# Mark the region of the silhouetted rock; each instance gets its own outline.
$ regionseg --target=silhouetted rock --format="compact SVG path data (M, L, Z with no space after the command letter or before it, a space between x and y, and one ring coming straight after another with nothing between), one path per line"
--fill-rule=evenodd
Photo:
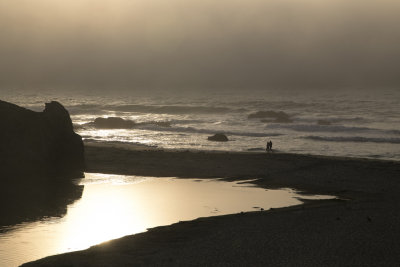
M271 111L259 111L248 115L248 118L251 119L257 118L261 118L264 119L260 121L264 122L269 122L284 123L288 123L292 122L292 120L288 114L284 112L280 111L279 112Z
M0 101L0 120L1 124L0 137L0 177L4 179L13 179L17 177L40 177L45 178L57 176L60 177L82 177L84 169L84 149L82 139L78 134L74 133L71 119L67 110L59 103L54 101L47 103L43 112L35 112L4 101Z
M105 129L127 129L131 128L135 126L135 122L134 122L130 120L125 120L119 117L109 117L107 118L96 118L93 124L96 128Z
M208 139L210 141L218 141L223 142L228 141L228 139L226 135L224 134L218 133L212 136L209 136Z

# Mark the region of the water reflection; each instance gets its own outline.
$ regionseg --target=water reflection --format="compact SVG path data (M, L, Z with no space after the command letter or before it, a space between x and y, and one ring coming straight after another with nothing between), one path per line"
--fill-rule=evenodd
M67 212L67 206L77 200L81 198L83 190L83 186L74 184L67 180L48 179L32 178L26 177L22 180L11 177L8 179L4 179L0 188L0 233L8 231L17 225L24 222L39 220L48 217L63 217Z
M85 186L82 198L78 201L68 206L68 212L64 218L50 218L36 222L23 224L14 230L0 235L0 266L16 266L22 263L54 254L83 249L95 244L111 239L144 231L148 228L163 225L167 225L182 220L190 220L200 217L220 215L259 209L266 209L299 204L296 193L290 190L267 190L233 182L224 182L216 180L201 180L108 175L100 174L86 174L86 178L75 182Z

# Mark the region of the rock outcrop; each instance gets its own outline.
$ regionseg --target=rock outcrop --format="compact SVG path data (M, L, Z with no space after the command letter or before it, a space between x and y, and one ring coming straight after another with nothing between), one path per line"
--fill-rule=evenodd
M46 104L43 112L35 112L4 101L0 101L0 121L1 125L0 136L0 178L9 179L28 177L40 177L44 178L53 177L82 177L84 169L84 149L82 139L79 135L74 132L72 122L68 112L60 103L53 101Z
M212 136L209 136L208 139L210 141L215 141L224 142L228 141L228 139L226 135L221 133L218 133Z
M98 119L97 117L93 123L93 124L96 128L103 129L128 129L134 127L135 124L136 123L130 120L125 120L119 117L111 117L103 118L99 117Z

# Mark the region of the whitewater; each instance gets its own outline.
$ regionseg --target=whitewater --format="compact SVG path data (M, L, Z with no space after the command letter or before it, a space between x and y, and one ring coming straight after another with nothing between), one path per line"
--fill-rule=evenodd
M115 93L111 90L106 93L63 93L57 92L35 93L23 93L15 91L0 92L0 99L11 102L36 111L43 111L45 102L56 100L63 104L70 113L76 132L80 134L86 142L105 142L130 144L167 149L189 150L257 152L265 151L266 142L272 140L274 152L281 152L334 156L357 157L400 161L400 93L396 90L355 93L343 91L304 93L283 92L229 93L179 94L166 92L155 94ZM117 117L135 122L134 126L121 129L98 129L93 123L95 118ZM229 142L218 142L208 141L207 137L216 133L223 133L228 136Z

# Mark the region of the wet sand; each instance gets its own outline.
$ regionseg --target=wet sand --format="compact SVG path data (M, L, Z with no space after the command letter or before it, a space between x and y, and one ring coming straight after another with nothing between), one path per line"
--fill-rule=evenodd
M23 266L397 266L400 261L400 182L400 162L328 157L275 153L182 152L132 147L118 147L86 144L87 172L96 172L150 176L174 176L184 178L224 178L228 180L243 180L256 179L253 183L265 188L291 187L309 193L337 195L341 200L308 201L303 205L280 209L197 219L197 220L151 229L147 232L107 242L83 251L49 257Z

